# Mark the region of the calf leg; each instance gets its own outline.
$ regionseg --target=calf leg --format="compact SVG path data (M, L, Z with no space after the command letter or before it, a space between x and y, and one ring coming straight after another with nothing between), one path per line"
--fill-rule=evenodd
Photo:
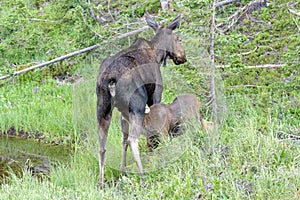
M142 165L142 163L140 157L138 145L138 139L140 134L142 130L142 128L144 116L140 114L136 113L130 113L130 117L132 125L128 139L132 152L133 156L138 168L141 178L141 180L144 176L144 171Z
M122 115L121 120L122 137L122 155L121 168L122 172L125 172L126 164L126 155L128 146L129 124Z

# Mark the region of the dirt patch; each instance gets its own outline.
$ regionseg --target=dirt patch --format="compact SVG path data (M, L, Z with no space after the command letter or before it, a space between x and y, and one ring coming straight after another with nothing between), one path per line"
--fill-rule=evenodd
M42 133L36 132L27 132L21 129L17 130L15 129L17 128L12 127L10 128L6 131L1 131L0 129L0 136L3 135L13 136L17 136L22 137L28 139L35 139L42 140L44 139L44 135Z

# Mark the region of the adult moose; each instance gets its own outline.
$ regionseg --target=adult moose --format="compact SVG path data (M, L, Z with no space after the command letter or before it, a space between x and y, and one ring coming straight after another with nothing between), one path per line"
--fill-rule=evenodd
M147 24L155 31L155 35L150 42L142 38L137 38L135 42L129 47L113 56L106 58L101 64L96 86L97 100L97 121L100 144L99 156L100 174L100 183L103 187L104 179L104 167L106 156L106 144L108 132L112 115L113 108L116 107L120 111L122 116L121 123L123 139L122 140L122 156L121 169L125 171L126 161L126 153L129 144L131 148L132 153L142 179L144 172L139 153L138 144L138 140L139 136L142 132L146 103L149 107L152 105L160 102L162 94L162 79L160 69L162 63L166 64L166 58L171 58L176 65L186 62L185 52L178 40L178 38L173 32L179 25L180 21L180 17L175 18L168 26L160 26L147 14L146 19ZM129 132L129 123L132 125Z

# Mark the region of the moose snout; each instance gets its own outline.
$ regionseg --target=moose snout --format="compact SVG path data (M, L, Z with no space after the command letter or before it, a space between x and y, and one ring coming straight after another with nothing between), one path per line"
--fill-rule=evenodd
M174 59L173 60L176 65L179 65L185 63L187 60L185 54L181 55L183 56L178 56L174 57Z

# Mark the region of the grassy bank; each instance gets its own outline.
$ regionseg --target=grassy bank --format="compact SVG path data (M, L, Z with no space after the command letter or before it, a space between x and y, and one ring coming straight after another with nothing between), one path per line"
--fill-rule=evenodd
M193 129L192 142L181 157L167 166L152 172L146 176L146 185L144 189L139 188L139 177L137 173L123 177L118 171L107 168L106 177L108 181L107 189L103 192L97 188L98 166L97 160L91 153L81 146L77 146L71 166L61 166L52 170L50 179L40 182L26 173L22 179L13 178L11 184L1 186L0 199L64 199L68 198L77 199L122 199L127 198L142 199L162 199L179 198L195 199L201 197L205 199L299 199L299 144L288 140L284 141L277 138L275 128L263 134L259 132L260 124L258 120L259 114L253 109L252 104L247 98L241 96L233 99L229 105L232 111L220 131L218 139L215 141L214 154L211 150L209 134L200 130ZM241 105L247 115L239 116L241 111L234 111L235 105Z

